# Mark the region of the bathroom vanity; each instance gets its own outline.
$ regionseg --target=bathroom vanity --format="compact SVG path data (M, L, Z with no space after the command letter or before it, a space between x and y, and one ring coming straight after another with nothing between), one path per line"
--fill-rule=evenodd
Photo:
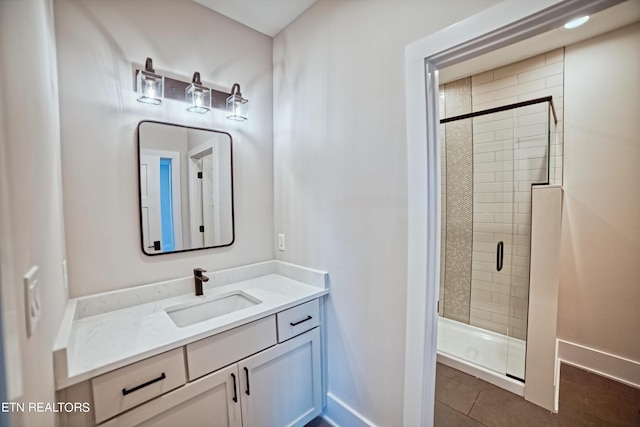
M61 413L61 425L146 426L204 425L225 426L291 425L302 426L322 412L324 397L324 297L328 294L326 273L275 261L205 274L210 278L203 296L194 296L192 277L70 300L53 353L58 402L89 402L90 412Z

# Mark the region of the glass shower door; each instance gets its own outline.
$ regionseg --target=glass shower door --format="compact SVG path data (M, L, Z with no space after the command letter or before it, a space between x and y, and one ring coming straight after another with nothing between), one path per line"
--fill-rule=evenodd
M473 118L473 255L471 285L471 312L470 325L487 330L482 335L486 343L487 360L483 366L505 375L508 370L508 346L511 280L511 249L513 238L513 217L514 213L513 194L514 189L513 132L513 111L504 111Z

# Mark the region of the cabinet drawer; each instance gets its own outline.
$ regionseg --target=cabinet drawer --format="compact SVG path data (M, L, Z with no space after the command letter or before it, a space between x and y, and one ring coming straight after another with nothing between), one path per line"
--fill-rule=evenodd
M193 380L256 353L277 343L276 334L275 315L270 316L190 344L186 345L188 374L189 382Z
M278 342L282 342L294 336L298 335L319 325L319 302L317 299L291 308L277 314L278 334Z
M180 348L152 357L105 374L92 379L92 385L94 401L94 411L97 424L111 417L180 386L186 383L183 347Z

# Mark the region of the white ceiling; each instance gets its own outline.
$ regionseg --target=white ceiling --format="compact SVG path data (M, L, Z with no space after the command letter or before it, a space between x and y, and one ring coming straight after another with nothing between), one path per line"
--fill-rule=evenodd
M582 26L572 30L566 30L562 27L488 53L483 55L443 69L439 71L439 80L440 84L450 82L522 60L560 47L567 46L630 24L640 20L640 0L628 0L595 14Z
M193 0L198 3L232 19L236 21L272 37L294 20L313 4L317 0Z

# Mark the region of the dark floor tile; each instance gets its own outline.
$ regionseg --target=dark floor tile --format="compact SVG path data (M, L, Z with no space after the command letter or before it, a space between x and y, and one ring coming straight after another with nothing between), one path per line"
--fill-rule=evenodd
M582 382L578 383L576 382L568 381L561 377L559 392L559 408L565 405L569 405L578 408L587 408L592 404L593 395L592 397L588 383L588 378L586 383Z
M437 373L448 377L468 386L477 390L490 389L495 388L495 386L489 383L479 379L471 375L465 373L458 370L442 364L437 362Z
M628 386L622 383L605 377L590 373L589 376L589 385L591 389L606 395L614 396L618 399L622 400L626 400L632 403L636 403L640 402L640 389Z
M587 413L584 411L568 405L562 405L557 414L552 414L551 423L553 426L566 427L574 427L578 426L583 427L613 427L617 425L609 422L608 422L594 415Z
M440 402L467 415L471 409L479 393L479 391L472 388L453 379L437 373L436 380L436 390L435 395L436 401Z
M579 384L589 384L589 372L564 363L560 364L560 376L563 381L568 381Z
M436 401L435 404L435 408L434 427L480 427L484 425L452 408L440 402Z
M501 389L497 388L493 390L485 390L481 391L469 415L472 418L480 422L489 426L551 426L551 413L544 409L531 403L526 401L521 397Z
M628 386L564 364L561 368L559 413L555 414L524 400L523 398L449 367L438 363L437 370L436 393L436 426L466 426L470 417L473 421L489 427L535 426L602 427L622 426L640 427L640 390ZM465 411L471 398L476 392L478 393L468 415Z
M640 425L640 399L636 398L638 394L637 390L615 381L563 364L561 368L561 377L559 399L559 415L570 410L576 413L583 413L585 420L596 418L612 425L629 426L635 426Z
M305 425L305 427L332 427L325 420L320 417L317 417Z

